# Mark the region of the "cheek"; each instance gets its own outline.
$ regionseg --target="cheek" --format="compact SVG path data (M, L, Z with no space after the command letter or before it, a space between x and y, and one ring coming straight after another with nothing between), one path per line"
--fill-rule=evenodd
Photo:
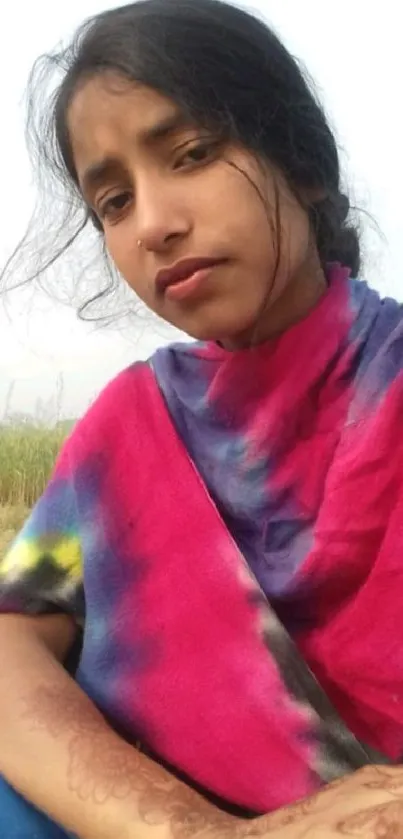
M308 250L310 246L311 234L309 221L307 213L298 205L293 205L288 207L283 219L282 228L282 249L283 255L288 261L291 267L295 269L301 261L305 259Z
M144 273L141 268L141 262L139 250L132 236L125 235L124 226L117 226L105 232L105 241L108 252L115 266L123 278L134 291L143 299L145 289L143 288L141 279Z

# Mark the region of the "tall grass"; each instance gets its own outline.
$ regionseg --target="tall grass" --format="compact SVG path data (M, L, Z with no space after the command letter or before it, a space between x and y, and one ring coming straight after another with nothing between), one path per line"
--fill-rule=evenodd
M35 425L0 425L0 506L8 507L31 508L43 491L51 473L56 458L66 434L66 427L57 425L54 429L49 429Z

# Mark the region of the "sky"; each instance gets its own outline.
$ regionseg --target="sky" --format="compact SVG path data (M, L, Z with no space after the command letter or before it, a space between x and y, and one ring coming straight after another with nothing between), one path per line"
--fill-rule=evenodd
M273 25L293 54L303 61L317 86L338 138L345 177L355 205L362 209L364 256L363 277L374 287L403 301L403 280L400 251L403 235L401 151L403 147L403 121L399 104L401 100L401 13L395 1L340 0L332 4L317 0L244 0L243 5L257 12ZM136 359L147 357L157 345L172 339L173 334L152 317L134 317L103 329L82 323L66 300L69 282L80 281L82 266L69 264L69 279L53 270L51 279L60 301L37 289L0 295L0 419L8 412L35 412L52 420L61 409L63 416L78 416L115 373ZM39 55L67 41L82 20L111 6L111 0L73 0L59 5L49 0L26 1L8 5L6 26L0 27L0 73L2 120L0 147L2 161L0 215L0 270L24 233L35 202L32 172L26 151L24 133L25 106L24 94L31 67ZM94 269L102 277L102 263Z

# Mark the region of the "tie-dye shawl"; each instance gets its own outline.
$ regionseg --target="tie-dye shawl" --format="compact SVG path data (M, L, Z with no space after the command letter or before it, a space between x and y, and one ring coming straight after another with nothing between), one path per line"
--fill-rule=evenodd
M403 749L403 318L397 302L381 299L362 282L348 280L347 272L336 266L330 271L328 292L311 314L280 338L257 348L230 353L214 344L184 344L162 349L147 363L138 363L115 378L76 427L60 456L51 482L0 566L0 605L3 610L32 613L61 610L73 614L84 630L77 680L119 730L195 783L224 800L256 812L271 810L313 792L321 784L371 760L400 760Z

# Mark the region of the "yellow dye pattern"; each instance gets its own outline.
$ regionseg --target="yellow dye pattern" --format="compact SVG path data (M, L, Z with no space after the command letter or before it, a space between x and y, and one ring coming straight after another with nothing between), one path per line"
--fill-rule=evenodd
M22 536L13 544L0 564L0 579L5 579L9 576L15 576L22 577L27 573L34 571L39 566L45 555L51 560L55 567L70 577L78 579L82 576L82 565L81 544L77 536L57 535L49 535L35 539L29 539Z

